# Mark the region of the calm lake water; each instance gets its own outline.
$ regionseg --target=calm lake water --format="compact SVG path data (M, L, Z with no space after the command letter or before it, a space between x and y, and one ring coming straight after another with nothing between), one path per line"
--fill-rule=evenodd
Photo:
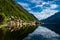
M30 33L28 36L23 39L24 40L60 40L60 35L54 32L47 28L42 26L37 26L39 27L35 29L34 32Z

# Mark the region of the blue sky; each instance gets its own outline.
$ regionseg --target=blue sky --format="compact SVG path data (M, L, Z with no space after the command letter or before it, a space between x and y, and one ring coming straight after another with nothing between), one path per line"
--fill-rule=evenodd
M60 11L60 7L59 9L60 5L60 0L17 0L15 1L19 3L17 4L21 4L20 5L24 7L22 8L24 8L35 16L40 20L45 19L55 14L55 13Z

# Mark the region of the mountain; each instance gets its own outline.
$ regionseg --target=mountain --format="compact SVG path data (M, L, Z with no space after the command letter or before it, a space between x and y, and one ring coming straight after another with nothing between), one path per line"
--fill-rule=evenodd
M60 12L58 12L56 13L50 17L44 20L40 20L46 24L41 25L46 27L59 34L60 34Z
M20 17L20 19L28 21L31 21L38 20L33 16L20 5L19 4L14 1L16 0L0 0L0 14L4 14L7 18L11 18L9 17L14 16L15 17L16 16Z
M11 18L12 16L12 18L16 17L22 20L23 21L28 22L33 21L31 22L36 21L38 21L36 17L32 14L25 10L22 6L15 2L15 0L0 0L0 25L8 23L7 22L7 20ZM27 34L31 32L37 27L31 26L24 26L19 29L20 30L12 29L13 28L9 29L7 28L5 29L3 25L2 29L0 26L0 40L21 40L27 35L29 35ZM11 26L10 23L9 25ZM14 19L13 18L13 20L14 20ZM17 20L18 20L18 19L17 18ZM12 23L12 25L13 25L13 24ZM8 27L8 26L7 25L7 27ZM13 31L12 32L12 30L13 30Z

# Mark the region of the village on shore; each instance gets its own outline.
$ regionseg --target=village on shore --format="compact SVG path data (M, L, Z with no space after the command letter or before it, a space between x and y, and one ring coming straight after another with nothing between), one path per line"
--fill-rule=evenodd
M20 19L20 17L13 17L12 15L10 18L7 19L7 23L5 25L1 25L0 28L4 27L11 30L12 32L14 29L16 30L16 29L19 29L23 27L27 27L27 26L36 26L37 24L40 24L40 22L37 22L37 21L25 21ZM12 30L11 29L12 29Z
M35 26L40 23L37 22L35 21L27 21L29 22L25 21L24 21L17 17L13 17L13 16L7 20L7 26L9 27L16 28L20 28L24 26L28 26L26 25L31 26Z

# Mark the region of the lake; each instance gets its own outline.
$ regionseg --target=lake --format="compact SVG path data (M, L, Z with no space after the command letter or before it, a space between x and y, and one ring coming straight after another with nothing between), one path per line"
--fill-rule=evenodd
M52 31L44 26L38 26L33 32L28 34L29 35L22 40L60 40L60 35L56 33L53 31Z

